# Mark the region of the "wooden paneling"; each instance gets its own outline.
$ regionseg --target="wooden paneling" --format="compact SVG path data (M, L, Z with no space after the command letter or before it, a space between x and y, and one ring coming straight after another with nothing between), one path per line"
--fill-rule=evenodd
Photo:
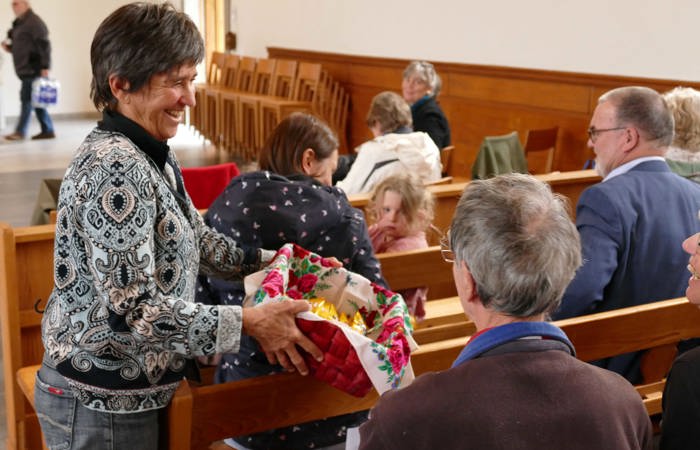
M587 141L586 131L593 110L601 94L612 88L629 85L647 86L662 92L681 85L700 89L700 83L684 81L640 78L454 63L433 62L443 81L443 89L438 99L450 123L454 150L451 176L469 176L474 159L484 137L518 131L523 142L528 129L560 126L560 135L553 170L568 171L581 169L585 161L593 156L592 151L586 147ZM373 95L385 90L400 91L402 72L410 60L349 55L269 47L269 57L296 59L302 61L320 62L326 70L348 90L351 100L347 139L352 149L371 137L365 123L365 117Z

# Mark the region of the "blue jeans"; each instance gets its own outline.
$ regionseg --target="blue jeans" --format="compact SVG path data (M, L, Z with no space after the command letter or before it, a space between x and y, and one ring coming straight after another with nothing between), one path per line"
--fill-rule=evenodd
M15 132L26 137L32 108L34 109L36 116L40 123L42 133L53 133L54 129L52 121L46 109L42 108L33 108L31 104L32 82L37 78L31 77L27 78L23 77L21 80L21 88L20 92L21 108L20 116L16 125Z
M35 404L40 425L48 448L52 450L96 449L113 450L156 450L158 446L158 410L126 414L112 414L88 409L74 397L66 379L54 369L43 363L37 375L35 390Z

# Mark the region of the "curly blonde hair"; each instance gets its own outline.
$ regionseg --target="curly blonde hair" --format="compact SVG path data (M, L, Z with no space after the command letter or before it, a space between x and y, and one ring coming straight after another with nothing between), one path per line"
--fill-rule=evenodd
M420 231L426 231L430 226L434 218L434 207L435 203L433 195L418 178L410 174L399 174L387 177L375 186L370 197L368 212L370 219L374 222L379 221L379 211L381 208L381 202L386 192L391 191L398 193L401 197L401 209L406 219L408 230L410 234Z
M692 88L681 87L677 87L663 94L663 96L674 118L674 138L672 144L675 147L695 153L700 151L700 92Z

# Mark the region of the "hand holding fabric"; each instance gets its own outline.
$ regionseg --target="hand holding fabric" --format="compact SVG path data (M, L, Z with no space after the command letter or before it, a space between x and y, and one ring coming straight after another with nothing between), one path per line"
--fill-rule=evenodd
M270 364L279 364L289 371L297 370L303 375L307 375L309 371L299 350L297 345L310 354L318 361L323 360L323 353L312 341L302 334L296 325L295 318L297 313L309 310L310 306L307 301L284 301L282 302L274 302L243 309L243 331L256 339L264 351Z

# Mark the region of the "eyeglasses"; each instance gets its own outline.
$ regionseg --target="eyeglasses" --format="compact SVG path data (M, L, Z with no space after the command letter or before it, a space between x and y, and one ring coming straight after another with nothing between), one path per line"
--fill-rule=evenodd
M592 126L587 129L589 138L593 144L594 143L595 143L599 134L604 132L620 130L626 129L628 127L619 127L604 129L596 129L596 128Z
M441 251L441 255L445 262L449 263L453 263L455 261L455 257L454 253L450 247L449 233L449 229L445 234L440 240Z

